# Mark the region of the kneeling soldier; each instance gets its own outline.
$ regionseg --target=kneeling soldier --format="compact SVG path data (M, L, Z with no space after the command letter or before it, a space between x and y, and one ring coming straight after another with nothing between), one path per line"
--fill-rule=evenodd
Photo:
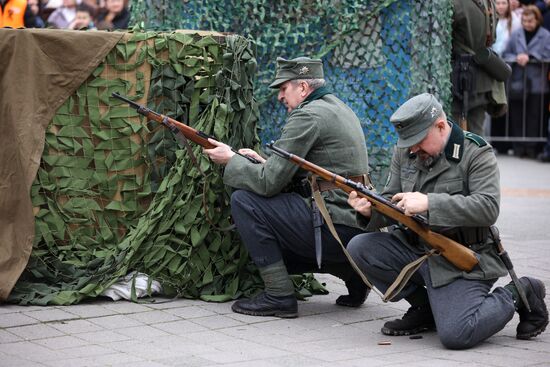
M489 292L498 277L506 275L506 267L497 252L496 239L491 230L498 217L500 198L499 173L496 158L491 147L479 136L462 130L455 124L448 121L440 103L431 95L427 93L414 97L403 104L390 118L400 136L392 158L390 175L382 195L388 197L408 215L418 214L427 217L430 228L451 238L476 252L479 263L469 273L456 268L442 256L429 256L394 300L405 299L412 305L402 318L385 323L381 332L387 335L409 335L436 328L441 341L449 349L463 349L472 347L501 330L517 311L521 320L517 328L517 339L529 339L544 331L548 323L548 312L544 301L545 287L541 280L525 277L519 280L531 309L523 303L514 282ZM351 256L377 288L385 292L404 266L420 258L428 249L427 244L410 230L398 225L391 225L388 232L362 234L352 239L347 247ZM386 218L371 209L370 203L351 192L349 202L362 216L371 231L388 225Z
M289 161L274 155L266 159L250 149L240 149L240 153L252 156L263 163L255 164L233 153L228 146L217 142L217 148L204 150L214 162L225 165L224 182L237 190L232 194L231 201L233 219L244 243L256 265L265 284L265 290L254 298L235 302L232 307L234 312L262 316L296 317L298 313L293 284L288 273L317 272L330 273L344 280L350 294L339 297L335 303L345 306L358 307L365 301L368 289L349 264L341 248L325 224L312 218L311 193L304 181L306 174ZM288 111L288 117L277 146L309 160L343 176L361 178L368 172L368 160L364 135L360 123L355 113L325 87L321 60L300 57L292 60L278 58L276 78L270 87L279 89L278 100L285 105ZM333 189L324 181L319 186L338 233L344 244L362 231L357 227L354 210L347 203L347 195L342 191Z

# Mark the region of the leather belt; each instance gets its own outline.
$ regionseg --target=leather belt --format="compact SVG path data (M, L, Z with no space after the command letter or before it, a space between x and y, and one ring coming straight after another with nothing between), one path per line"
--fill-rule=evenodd
M333 182L328 181L319 179L320 180L317 180L318 187L320 192L323 192L336 189L339 187ZM360 176L355 176L345 177L348 179L355 182L360 183L364 185L368 182L365 176L367 175L358 175Z

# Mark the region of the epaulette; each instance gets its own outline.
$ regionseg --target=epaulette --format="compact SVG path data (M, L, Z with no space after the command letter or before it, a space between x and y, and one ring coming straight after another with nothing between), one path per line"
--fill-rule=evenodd
M477 144L480 147L487 145L487 142L480 136L471 132L465 131L464 134L465 138L470 140Z

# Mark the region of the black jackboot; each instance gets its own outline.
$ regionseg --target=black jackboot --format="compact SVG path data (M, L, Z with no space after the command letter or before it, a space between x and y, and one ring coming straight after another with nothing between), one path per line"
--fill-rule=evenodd
M544 283L540 280L528 277L521 277L520 281L526 294L527 300L531 309L530 313L527 308L520 299L516 286L512 282L505 286L513 295L517 311L520 317L520 322L517 327L517 339L527 340L540 334L545 330L549 322L549 314L544 300L546 292Z
M430 330L435 330L435 323L429 302L426 289L423 287L419 287L414 293L405 298L411 305L411 306L402 318L386 322L381 330L382 333L386 335L399 336L411 335Z
M345 284L348 290L348 295L342 295L338 297L335 301L337 305L351 307L360 307L365 301L370 291L370 290L367 286L358 275L354 273L351 278L345 281Z
M348 295L342 295L337 298L335 302L337 305L349 307L360 307L365 301L370 291L370 290L355 271L349 263L341 263L337 264L324 264L321 270L324 273L328 273L337 277L344 281L348 291Z
M386 335L398 336L411 335L430 330L435 330L435 322L432 313L431 308L429 304L422 306L411 306L402 318L386 322L381 330L382 333Z
M265 291L250 299L237 300L232 306L232 310L237 313L255 316L273 316L285 318L293 318L298 316L297 300L294 294L294 285L290 279L284 262L282 260L272 264L258 268L265 285Z
M298 316L298 309L296 297L293 294L288 296L277 296L269 295L265 291L254 297L255 298L239 300L232 305L232 310L237 313L255 316L274 316L284 318L294 318Z

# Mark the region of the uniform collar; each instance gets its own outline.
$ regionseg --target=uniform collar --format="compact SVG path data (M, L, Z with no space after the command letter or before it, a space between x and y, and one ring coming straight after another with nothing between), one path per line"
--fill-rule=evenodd
M457 124L449 122L451 125L451 132L448 140L444 150L444 153L447 159L451 161L458 162L462 159L464 147L464 132Z
M327 88L323 86L314 90L312 93L310 93L300 105L300 107L310 102L321 98L328 94L332 94L331 93Z

